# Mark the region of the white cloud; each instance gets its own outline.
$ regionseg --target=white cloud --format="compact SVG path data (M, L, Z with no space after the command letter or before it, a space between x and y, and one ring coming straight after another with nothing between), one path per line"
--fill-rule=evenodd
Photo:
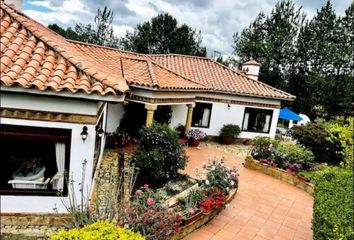
M72 26L79 22L84 23L92 23L98 7L102 8L106 5L113 10L115 19L114 24L115 33L119 36L124 36L127 31L132 31L137 24L147 21L161 12L167 12L174 16L180 24L185 23L194 29L201 30L203 38L203 43L210 52L218 51L224 54L228 54L232 52L233 34L241 30L252 22L260 11L269 12L278 0L249 0L245 1L239 0L117 0L53 0L26 0L30 5L39 7L38 10L34 7L30 9L24 10L25 13L43 24L48 24L57 23L65 27ZM325 4L326 0L316 0L312 1L298 0L294 0L298 6L303 5L303 9L311 16L317 11L315 10ZM342 14L349 5L351 0L333 1L334 8ZM50 10L49 12L40 11L41 6Z

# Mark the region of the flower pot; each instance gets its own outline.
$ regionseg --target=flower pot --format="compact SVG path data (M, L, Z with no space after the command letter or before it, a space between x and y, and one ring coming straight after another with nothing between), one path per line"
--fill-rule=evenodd
M210 214L213 209L214 208L210 207L199 206L200 209L203 214L206 215Z
M199 145L201 141L200 139L189 139L190 146L196 147L199 146Z
M302 181L305 182L310 182L310 180L302 176L298 175L297 174L297 178Z
M251 144L251 140L249 139L245 139L244 141L243 139L243 144L246 145L250 145Z
M183 219L182 223L184 226L188 225L193 222L194 222L203 216L203 212L199 210L200 211L198 211L193 215L185 219Z
M231 136L223 136L222 139L222 143L228 145L229 145L235 142L235 138Z
M293 175L296 175L296 171L292 170L294 169L288 168L287 167L287 172Z

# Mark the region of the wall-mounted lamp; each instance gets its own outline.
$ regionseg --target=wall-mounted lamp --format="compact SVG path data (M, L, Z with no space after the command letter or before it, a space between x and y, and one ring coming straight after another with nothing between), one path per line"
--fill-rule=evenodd
M97 130L97 135L99 138L103 137L104 133L105 133L103 129L101 128L99 128L98 132Z
M227 104L228 111L229 110L230 110L231 107L230 104Z
M84 126L81 133L80 134L83 141L84 143L87 138L88 134L87 130L88 130L87 126Z

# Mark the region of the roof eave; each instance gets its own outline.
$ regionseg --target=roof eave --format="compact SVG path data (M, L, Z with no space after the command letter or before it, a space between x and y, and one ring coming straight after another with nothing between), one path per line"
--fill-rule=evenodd
M7 87L2 85L0 91L1 92L25 93L37 95L48 96L52 96L68 98L73 98L86 100L95 101L113 102L117 103L120 102L124 102L125 96L125 94L115 95L101 95L93 93L88 95L82 92L73 93L68 91L52 92L54 91L42 91L35 89L26 89L21 87L15 86Z

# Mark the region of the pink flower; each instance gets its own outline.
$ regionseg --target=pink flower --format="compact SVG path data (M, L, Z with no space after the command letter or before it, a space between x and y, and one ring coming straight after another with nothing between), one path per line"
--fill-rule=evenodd
M170 213L173 213L173 208L168 208L168 210L166 210Z
M148 184L144 184L143 188L146 189L150 188L149 187L149 185Z
M189 214L192 215L196 214L195 213L195 210L192 208L189 209Z
M147 201L147 205L150 206L154 204L154 202L153 198L148 198Z
M140 190L136 190L135 195L137 195L137 196L141 194L143 192Z

